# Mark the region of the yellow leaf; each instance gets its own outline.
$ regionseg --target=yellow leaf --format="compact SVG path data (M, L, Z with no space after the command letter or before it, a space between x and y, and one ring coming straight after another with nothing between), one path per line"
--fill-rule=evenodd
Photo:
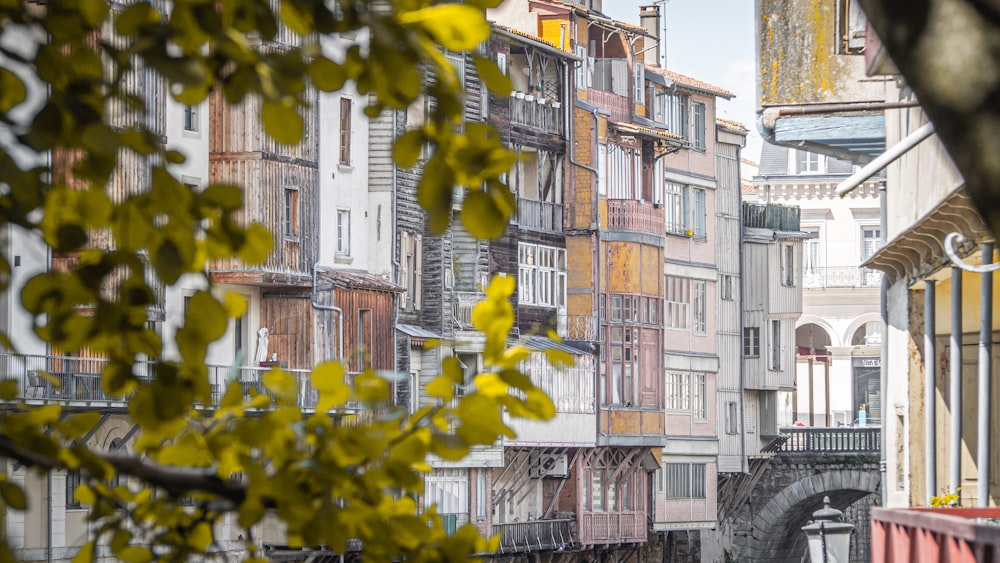
M490 27L484 16L483 10L468 6L457 4L445 4L432 6L400 14L399 19L404 25L409 24L420 25L438 42L447 49L455 51L472 50L488 37L490 32Z
M8 481L0 482L0 494L6 504L12 508L19 510L26 510L26 500L25 495L21 487Z
M279 368L274 368L264 373L262 379L265 389L282 401L294 403L298 392L298 386L295 377L291 374Z
M188 533L187 540L189 545L199 552L204 552L211 544L213 540L213 535L211 525L206 522L200 522Z

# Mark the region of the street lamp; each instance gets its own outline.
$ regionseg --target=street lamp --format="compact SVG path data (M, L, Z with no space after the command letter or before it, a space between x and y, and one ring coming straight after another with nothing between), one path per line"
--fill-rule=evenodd
M814 512L812 521L801 529L807 534L809 557L810 563L848 563L849 555L850 537L854 529L854 525L843 521L844 514L839 510L831 508L829 496L823 499L824 504L823 508Z

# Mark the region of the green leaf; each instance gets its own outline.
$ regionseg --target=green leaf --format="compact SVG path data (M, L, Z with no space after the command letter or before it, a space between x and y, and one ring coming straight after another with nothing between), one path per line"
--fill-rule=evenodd
M475 7L457 4L445 4L432 6L400 14L399 19L404 25L408 24L419 25L436 41L447 49L454 51L464 51L474 49L489 36L490 27L485 18L483 10Z
M23 82L12 72L4 68L0 67L0 112L4 113L21 103L26 99L27 91Z
M95 546L94 542L89 542L82 546L73 558L72 563L92 563L94 559L94 550Z
M279 103L269 100L264 100L261 111L261 118L265 130L276 142L292 145L301 141L303 133L303 121L301 116L291 104Z
M116 19L116 26L117 32L121 35L132 35L138 33L142 26L159 23L160 14L148 3L143 2L133 4L120 13Z
M19 386L17 381L12 379L8 379L6 380L0 381L0 400L9 401L13 400L19 395Z
M119 559L128 563L147 563L153 559L153 555L150 549L145 547L133 546L128 546L120 551L117 555Z
M69 439L76 439L81 437L95 427L102 417L102 413L95 411L70 414L59 425L60 430L65 437Z
M330 92L342 89L348 77L346 71L343 66L325 58L320 57L313 60L307 67L307 71L312 79L314 85L320 90Z
M97 497L93 489L89 485L84 483L77 487L74 493L74 499L83 504L94 506L92 505L96 504Z
M5 480L0 483L0 496L7 505L12 508L18 510L25 510L27 506L26 498L23 490L17 485Z
M509 78L498 66L493 60L484 58L477 55L474 59L475 68L480 78L492 92L505 96L509 95L512 90L512 85Z
M206 522L200 522L188 533L187 540L188 544L198 552L202 552L206 551L213 541L213 535L211 525Z
M501 208L495 198L485 192L471 191L465 199L461 213L462 222L467 231L475 237L482 239L492 239L501 236L508 223L508 216Z
M393 147L393 158L400 167L405 168L409 168L415 165L424 147L427 142L427 138L422 129L415 129L406 132L397 139Z

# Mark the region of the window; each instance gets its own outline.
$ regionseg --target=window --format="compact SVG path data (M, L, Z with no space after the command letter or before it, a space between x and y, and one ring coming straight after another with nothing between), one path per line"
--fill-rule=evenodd
M189 132L199 132L198 112L196 106L184 104L184 131Z
M691 395L689 374L680 372L668 372L666 375L666 409L673 411L689 411L691 407L690 401Z
M770 357L769 368L772 370L780 370L782 367L782 353L783 345L782 341L781 320L770 320L770 338L769 345Z
M336 254L345 256L350 254L350 241L351 217L349 209L337 209L336 237Z
M645 104L644 93L644 64L641 62L634 63L633 79L634 93L633 91L634 99L634 103L639 104Z
M299 191L297 187L286 187L284 194L283 233L285 239L297 239L299 234Z
M608 197L615 199L638 199L640 195L642 174L641 169L641 156L639 150L630 148L615 144L608 144L607 149L607 183Z
M422 235L404 231L401 235L401 280L406 290L402 300L403 309L417 310L421 309L422 281Z
M668 182L666 185L666 230L668 233L681 234L685 234L689 228L688 221L689 212L688 205L688 191L687 186Z
M565 307L566 285L567 281L566 254L565 249L539 245L519 243L519 275L518 279L519 293L519 301L524 304L530 304L548 307Z
M760 327L743 327L743 356L749 358L755 358L760 356Z
M687 124L688 104L688 97L683 95L675 94L665 94L664 99L664 123L666 126L667 132L682 138L688 138Z
M703 335L706 334L707 318L707 305L706 301L707 285L705 281L692 281L693 289L693 311L692 318L693 330L695 334Z
M719 281L721 299L724 300L730 301L735 299L735 276L732 275L722 274Z
M81 472L78 469L73 471L67 471L65 482L65 505L67 509L78 509L83 508L81 504L75 497L75 492L82 482Z
M880 227L862 227L861 234L861 262L868 260L877 252L881 245Z
M488 499L489 484L487 480L487 470L484 468L478 468L476 471L476 517L477 521L485 521L486 519L489 506Z
M780 247L781 256L780 259L780 264L782 284L787 287L795 287L794 248L791 244L785 244Z
M639 373L639 326L641 313L639 297L624 295L610 295L610 318L608 354L608 369L610 373L610 404L632 407L637 399L637 380ZM603 404L609 404L606 399Z
M691 140L692 148L698 151L706 151L706 107L704 103L698 102L692 102L692 129Z
M340 98L340 136L339 163L342 165L351 165L351 129L352 107L352 100L349 98Z
M577 63L575 74L576 87L579 89L584 89L589 85L587 49L581 45L576 45L576 54L579 59Z
M734 401L730 401L726 403L725 433L730 434L738 434L738 404Z
M707 414L707 376L703 373L694 374L692 387L694 416L695 420L706 420Z
M791 149L794 153L794 169L790 171L791 173L804 174L819 174L825 172L825 160L823 156L819 154L802 150Z
M818 275L821 264L820 261L821 254L820 249L820 241L818 231L810 231L814 238L808 238L803 241L803 276Z
M693 237L704 240L707 236L707 228L706 224L707 220L706 205L706 191L703 189L692 189L693 203L692 215Z
M866 29L867 20L858 0L839 0L838 7L839 38L838 53L851 54L861 53L865 45Z
M690 327L690 306L691 302L690 287L690 280L673 276L665 276L665 313L664 318L665 328L685 330Z
M703 463L666 463L663 468L666 481L666 499L706 499L706 475L707 465Z

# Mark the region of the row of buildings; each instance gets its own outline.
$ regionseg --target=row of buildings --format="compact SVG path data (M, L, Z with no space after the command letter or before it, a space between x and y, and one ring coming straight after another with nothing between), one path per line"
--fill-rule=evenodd
M258 386L262 371L276 362L301 380L301 408L314 408L307 373L318 362L338 357L354 372L369 368L393 374L394 401L413 410L431 400L422 390L447 356L459 359L469 381L482 367L479 353L484 340L471 327L471 311L492 276L517 277L516 323L510 339L536 351L522 368L556 402L557 418L546 424L514 421L518 436L477 450L460 462L433 461L422 502L436 503L448 526L474 525L486 534L503 533L499 557L552 552L573 559L626 560L639 549L698 553L702 531L714 529L729 493L784 425L808 415L810 424L852 423L858 396L872 417L881 418L881 402L862 375L851 375L863 391L837 399L830 387L831 373L852 369L853 346L871 351L881 333L866 324L800 326L804 287L820 272L823 289L870 287L870 279L847 264L821 262L820 244L840 243L832 233L809 233L826 215L774 203L795 190L823 189L769 178L754 201L742 202L740 153L747 129L716 116L716 103L731 92L657 66L659 15L657 6L642 7L640 27L603 16L599 1L511 0L488 12L494 33L477 53L447 53L466 87L465 121L492 123L519 159L505 178L517 201L517 216L497 240L478 240L463 229L457 214L444 235L432 235L416 194L424 160L404 169L391 160L393 139L422 123L433 98L370 119L363 113L370 100L348 87L336 93L313 93L302 144L283 146L264 136L255 99L230 107L219 95L196 107L174 103L154 80L136 86L154 106L153 127L188 158L175 173L190 186L229 182L245 186L244 220L263 223L274 235L274 252L263 265L250 267L238 261L212 263L209 274L217 289L243 294L251 306L209 351L211 384L220 390L235 366L244 385ZM58 354L23 328L31 322L8 295L0 318L17 351L0 354L7 377L20 377L25 400L110 412L89 439L96 446L128 451L135 433L120 398L106 396L100 385L101 357ZM21 558L66 559L87 540L86 512L73 500L78 474L37 476L8 461L8 474L39 501L5 519L7 540ZM39 272L73 262L73 257L53 255L34 236L10 229L3 243L14 261L13 287ZM186 279L160 292L148 318L168 344L181 323L188 297L202 287ZM492 57L515 89L503 97L484 89L471 56ZM108 188L121 197L143 189L127 180L141 163L124 162ZM238 549L241 530L228 520L217 533L219 549ZM574 356L574 367L558 369L546 364L542 351L553 346ZM364 36L329 38L323 47L335 58ZM269 48L295 45L296 37L282 32ZM280 550L282 537L264 532L261 542ZM853 281L844 286L831 282L838 267ZM795 392L797 378L809 377L809 393ZM821 397L812 388L826 373L827 387ZM36 375L41 370L64 380L61 386ZM860 231L862 248L879 232Z

